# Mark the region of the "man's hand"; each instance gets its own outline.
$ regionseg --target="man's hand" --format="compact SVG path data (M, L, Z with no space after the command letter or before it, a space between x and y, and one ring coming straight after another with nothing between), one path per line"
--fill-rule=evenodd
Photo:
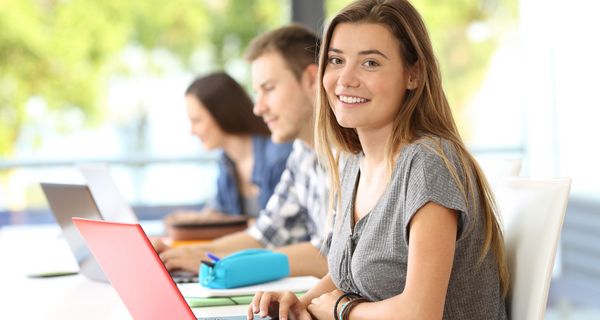
M219 257L224 257L234 252L245 249L252 248L259 248L263 247L261 243L256 240L245 232L241 231L220 238L206 244L188 245L184 245L173 248L167 246L163 243L162 245L155 245L155 248L159 247L164 250L158 252L161 259L169 271L177 269L183 269L194 273L198 273L200 264L202 260L210 260L205 254L209 252Z
M164 242L160 237L149 237L149 239L152 245L156 252L160 254L160 253L165 251L171 248L171 247Z
M200 264L202 260L208 260L206 254L208 251L206 247L201 245L186 245L168 249L163 251L159 255L168 271L177 270L185 270L197 274L199 271Z
M197 224L208 223L223 222L244 220L244 221L248 218L245 216L235 215L231 215L219 212L209 209L210 210L196 211L177 211L168 215L164 218L164 222L166 226L173 225L182 225Z

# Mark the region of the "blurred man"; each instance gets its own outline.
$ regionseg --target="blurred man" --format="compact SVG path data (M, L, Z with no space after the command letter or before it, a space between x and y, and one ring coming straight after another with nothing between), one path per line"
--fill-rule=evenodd
M294 146L280 181L265 208L259 215L255 224L245 231L232 234L218 239L209 244L169 248L160 242L155 246L168 270L181 269L198 272L200 261L206 259L206 252L222 256L246 248L269 248L288 255L292 276L309 275L320 277L327 273L327 262L318 249L322 243L328 204L327 178L323 168L319 166L314 149L313 135L314 127L313 115L315 104L317 73L318 68L316 64L319 42L318 36L308 29L298 25L289 25L264 34L254 39L249 48L246 57L251 64L253 87L257 95L253 113L262 117L272 133L271 137L274 142L280 143L294 141Z

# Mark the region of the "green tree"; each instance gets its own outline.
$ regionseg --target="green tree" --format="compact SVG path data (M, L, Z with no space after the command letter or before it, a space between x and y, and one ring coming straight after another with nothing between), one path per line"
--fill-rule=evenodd
M19 133L28 120L26 106L31 97L40 97L52 111L60 112L76 109L81 110L89 121L98 120L102 115L99 106L104 104L103 98L109 76L128 71L119 62L119 56L128 45L136 45L150 51L161 48L170 52L180 59L182 64L188 66L193 53L202 48L209 48L217 67L223 67L227 61L240 56L243 49L256 34L281 23L281 2L234 0L156 0L134 1L108 0L73 0L69 1L47 0L1 0L0 5L0 156L11 155Z

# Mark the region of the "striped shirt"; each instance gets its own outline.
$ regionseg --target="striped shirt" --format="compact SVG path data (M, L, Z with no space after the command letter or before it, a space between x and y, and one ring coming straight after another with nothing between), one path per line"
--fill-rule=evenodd
M300 140L296 140L280 180L266 206L260 213L254 225L248 229L248 233L268 248L274 248L302 242L309 242L318 248L322 245L324 228L326 219L328 198L328 185L325 170L319 165L315 151Z

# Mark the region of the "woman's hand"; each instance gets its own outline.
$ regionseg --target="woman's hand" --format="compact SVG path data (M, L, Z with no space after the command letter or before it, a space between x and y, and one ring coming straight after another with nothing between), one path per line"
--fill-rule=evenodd
M333 311L336 302L343 293L342 291L336 289L336 290L323 294L319 297L312 300L310 305L308 307L309 312L317 319L322 320L334 319ZM348 299L344 299L339 303L338 309L340 308L343 303L348 301Z
M248 319L253 319L254 314L259 314L260 317L270 316L282 320L292 319L299 320L310 320L312 319L305 306L300 301L294 293L290 292L266 292L258 291L255 295L249 307L247 315Z

